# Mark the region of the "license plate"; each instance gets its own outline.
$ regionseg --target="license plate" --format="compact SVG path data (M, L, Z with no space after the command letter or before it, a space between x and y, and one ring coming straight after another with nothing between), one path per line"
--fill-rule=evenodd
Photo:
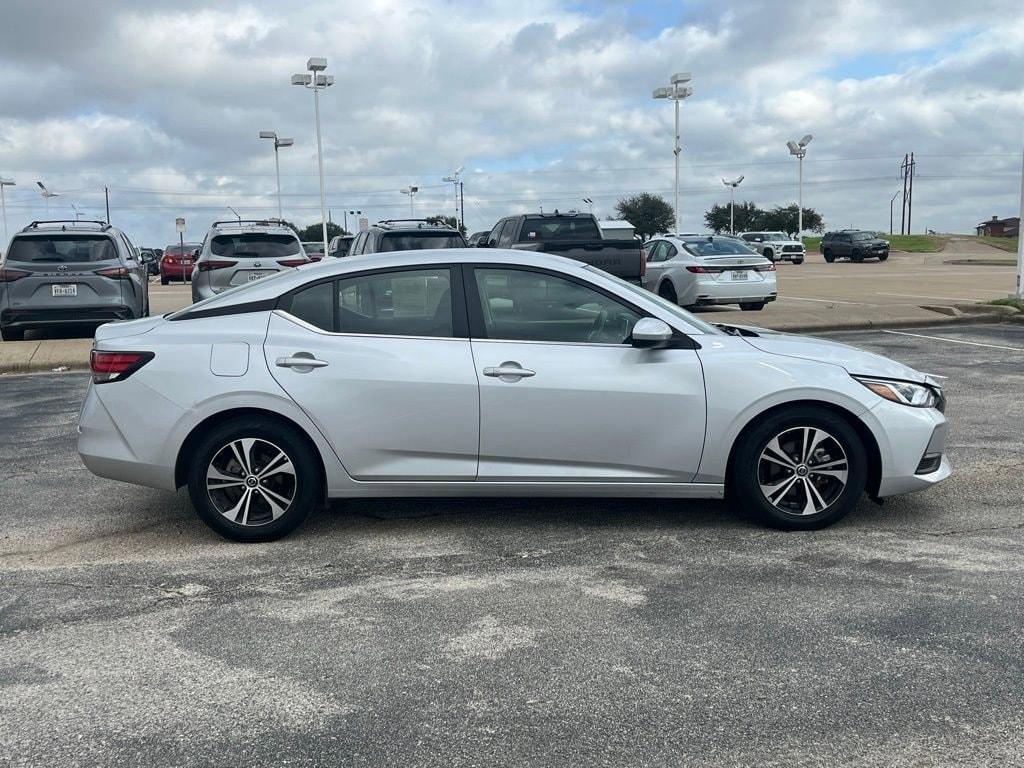
M742 280L744 281L748 279L748 275L747 271L743 270L735 270L731 272L732 280L736 281L738 280Z
M55 297L71 296L72 297L77 296L77 284L62 285L54 284L51 286L52 290L52 296Z
M250 282L255 281L261 279L267 275L263 272L249 272L246 279Z

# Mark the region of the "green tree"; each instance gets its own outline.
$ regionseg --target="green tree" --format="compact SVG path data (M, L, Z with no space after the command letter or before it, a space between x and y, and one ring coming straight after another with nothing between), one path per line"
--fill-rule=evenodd
M295 230L300 240L304 242L319 242L322 237L322 226L319 222L300 229L295 224L288 222L283 222L288 226ZM334 237L340 235L351 234L335 223L327 222L327 237L328 241Z
M733 214L735 232L740 232L760 229L765 212L753 203L748 201L735 203ZM704 214L704 219L707 227L716 234L729 232L730 216L729 204L716 204Z
M671 231L674 227L674 213L671 205L660 196L648 193L640 194L617 201L616 212L619 217L628 221L634 226L636 233L646 240L653 235Z
M458 229L465 236L467 231L464 224L458 224L455 216L443 215L426 216L425 221L435 226L445 226Z
M795 203L788 206L778 206L764 213L763 221L759 228L767 230L796 233L798 228L798 207ZM803 227L805 231L822 232L824 228L822 216L811 208L803 208Z

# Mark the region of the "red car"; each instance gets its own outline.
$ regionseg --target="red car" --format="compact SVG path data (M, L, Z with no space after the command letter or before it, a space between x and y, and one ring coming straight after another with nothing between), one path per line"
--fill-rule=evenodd
M180 244L168 245L165 249L159 265L161 284L166 285L172 281L181 282L190 280L194 264L201 244L195 243L184 243L184 252Z

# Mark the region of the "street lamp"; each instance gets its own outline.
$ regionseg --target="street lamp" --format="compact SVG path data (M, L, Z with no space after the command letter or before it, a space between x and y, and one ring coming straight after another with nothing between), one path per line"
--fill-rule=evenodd
M582 202L588 204L590 214L593 215L593 199L589 198L581 198Z
M1021 237L1020 226L1018 222L1018 242L1017 265L1016 286L1015 297L1024 301L1024 237ZM1019 223L1024 217L1024 154L1022 154L1022 172L1021 183L1020 214Z
M900 194L900 190L897 190L891 198L890 203L890 235L892 235L894 226L893 212L893 208L894 202L896 198Z
M813 137L810 133L800 138L799 142L787 141L787 147L789 148L790 154L798 158L798 226L797 239L802 238L802 163L803 159L806 154L806 146L812 141Z
M74 212L75 222L79 221L82 215L79 209L73 202L69 202L70 206Z
M44 198L46 205L46 211L47 217L49 217L50 209L50 199L54 197L60 196L59 193L49 191L41 181L36 181L37 185L41 190L40 195Z
M735 188L745 179L744 175L741 175L733 181L727 181L726 179L722 179L723 184L730 187L730 235L734 235L734 198Z
M281 198L281 189L278 151L280 147L288 147L294 144L293 138L279 138L275 131L259 131L259 139L272 139L274 143L275 166L278 210L278 220L283 221Z
M419 187L415 185L411 185L398 191L409 196L410 208L410 218L414 218L414 197L419 190Z
M314 95L315 118L318 158L323 249L327 254L327 223L325 193L323 157L320 121L319 92L334 84L333 76L322 74L327 65L326 58L318 57L310 57L307 62L308 73L294 74L291 78L291 84L305 87L313 91Z
M6 247L9 237L8 230L4 189L7 186L15 186L16 182L11 179L6 179L0 176L0 210L2 213L4 232L4 236L3 247Z
M241 217L239 213L234 208L230 206L226 206L235 216L239 224L240 222L241 224Z
M455 219L457 224L457 228L461 228L462 223L460 215L459 198L460 178L465 166L463 164L451 175L443 177L442 181L453 184L453 190L455 209Z
M675 227L677 232L682 231L679 203L679 158L681 151L679 121L679 102L693 94L693 89L686 85L691 79L691 73L687 72L672 74L669 87L661 87L654 90L652 96L656 99L668 99L674 101L675 115L674 150L675 162Z

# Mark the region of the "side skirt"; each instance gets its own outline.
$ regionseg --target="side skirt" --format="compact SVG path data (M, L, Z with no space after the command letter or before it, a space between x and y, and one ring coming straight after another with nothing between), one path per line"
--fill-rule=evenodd
M547 497L610 497L724 499L725 484L701 483L546 482L490 481L441 482L419 481L353 482L345 487L329 489L328 498L377 497L453 497L470 496L479 497L528 496Z

